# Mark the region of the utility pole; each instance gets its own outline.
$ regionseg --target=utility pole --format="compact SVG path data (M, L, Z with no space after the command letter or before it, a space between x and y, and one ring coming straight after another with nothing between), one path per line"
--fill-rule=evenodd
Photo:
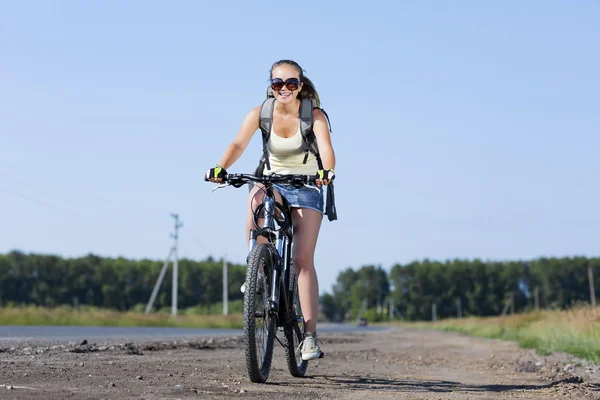
M594 283L593 272L591 266L588 265L588 277L589 281L590 293L591 303L592 307L596 307L596 303L595 292Z
M173 258L173 270L172 293L172 315L177 315L177 300L178 278L178 237L179 229L184 225L179 220L179 215L171 212L171 217L175 218L175 232L170 235L174 239L174 243L170 250L168 255L164 262L158 278L148 303L145 310L145 314L149 313L152 307L169 265L169 261Z
M228 315L228 265L226 259L226 257L224 257L223 262L223 315Z
M172 283L172 315L176 317L178 306L177 302L178 296L178 234L179 230L183 225L183 223L179 221L179 215L175 213L171 213L171 217L173 217L175 221L175 232L170 236L174 238L174 261Z

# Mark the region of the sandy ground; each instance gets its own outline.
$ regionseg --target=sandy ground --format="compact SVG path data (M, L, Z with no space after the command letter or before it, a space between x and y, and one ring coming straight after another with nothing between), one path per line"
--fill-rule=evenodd
M242 341L241 337L228 337L173 341L148 341L132 343L66 343L0 342L0 399L165 399L228 398L302 399L325 398L347 399L380 398L425 399L600 399L600 369L595 365L563 354L539 355L533 351L520 349L513 343L467 337L452 333L404 329L377 333L337 334L322 334L320 338L326 357L317 361L311 361L306 378L292 378L287 371L282 347L276 343L273 365L267 384L252 384L246 374Z

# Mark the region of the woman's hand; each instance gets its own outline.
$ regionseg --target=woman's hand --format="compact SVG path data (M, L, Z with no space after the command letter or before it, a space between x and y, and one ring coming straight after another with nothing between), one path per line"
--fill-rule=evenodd
M315 181L318 186L327 185L332 182L335 178L335 174L333 170L331 169L327 169L329 170L318 170L316 177L316 181Z
M206 181L210 181L216 183L221 183L223 180L227 175L227 171L222 167L218 165L215 166L217 167L211 168L207 171L205 175L205 179Z

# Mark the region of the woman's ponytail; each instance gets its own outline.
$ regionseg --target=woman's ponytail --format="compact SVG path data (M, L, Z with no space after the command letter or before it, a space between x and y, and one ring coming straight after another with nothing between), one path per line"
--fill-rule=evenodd
M299 98L303 99L306 98L311 98L316 100L317 107L320 107L320 99L318 93L315 88L311 80L302 73L301 74L301 80L303 84L302 89L299 94Z

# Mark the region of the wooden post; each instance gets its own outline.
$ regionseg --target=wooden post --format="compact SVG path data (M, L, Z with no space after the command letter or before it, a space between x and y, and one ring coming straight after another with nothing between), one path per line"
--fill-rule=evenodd
M432 306L432 321L436 321L437 319L437 312L436 303L433 303Z
M462 308L461 299L459 296L456 301L457 307L457 318L462 318Z
M511 293L510 302L510 312L512 316L514 313L515 308L514 299L514 293Z
M534 298L535 310L538 311L539 311L539 288L537 285L534 289Z
M223 287L222 291L223 299L223 315L228 315L228 265L225 257L224 256L223 261Z
M588 277L589 281L590 293L591 303L592 307L596 307L596 303L595 292L594 283L593 272L591 266L588 266Z

